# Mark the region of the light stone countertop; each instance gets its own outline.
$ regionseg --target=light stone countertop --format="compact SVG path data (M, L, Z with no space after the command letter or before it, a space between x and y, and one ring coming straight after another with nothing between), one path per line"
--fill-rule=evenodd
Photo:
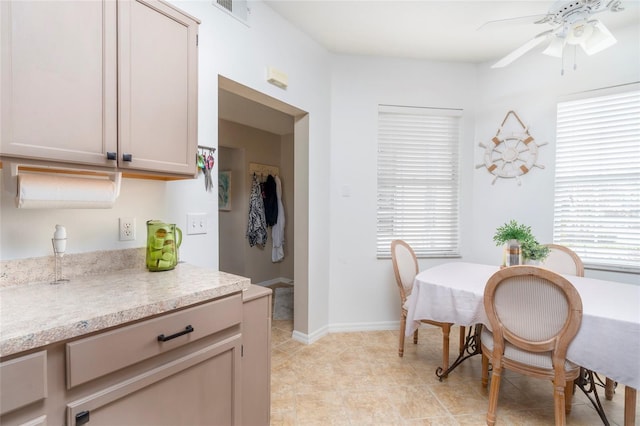
M209 300L248 289L251 279L227 273L180 263L172 271L150 272L145 269L126 269L104 274L81 276L59 284L44 282L17 285L0 288L0 357L6 356L63 341L90 333Z

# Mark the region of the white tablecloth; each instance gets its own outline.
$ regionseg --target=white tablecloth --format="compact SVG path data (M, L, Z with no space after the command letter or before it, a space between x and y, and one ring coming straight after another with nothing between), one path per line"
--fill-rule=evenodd
M640 389L640 286L615 282L565 275L580 293L583 305L583 316L580 329L569 347L567 357L573 362L593 371L604 375L622 384ZM419 325L422 318L468 326L480 323L487 325L488 321L484 311L483 298L484 288L489 277L498 270L497 266L458 262L443 264L421 272L416 276L412 293L407 300L408 308L406 335L410 336Z

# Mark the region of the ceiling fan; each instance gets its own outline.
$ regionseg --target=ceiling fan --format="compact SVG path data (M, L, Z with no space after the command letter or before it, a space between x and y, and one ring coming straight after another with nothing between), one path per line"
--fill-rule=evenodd
M581 47L589 56L605 49L616 43L616 39L601 21L592 18L592 15L607 11L617 12L625 9L621 7L621 0L557 0L550 8L547 14L542 18L533 23L538 24L549 24L555 28L540 33L495 63L492 68L505 67L537 46L547 42L547 46L542 53L550 56L562 58L565 46Z

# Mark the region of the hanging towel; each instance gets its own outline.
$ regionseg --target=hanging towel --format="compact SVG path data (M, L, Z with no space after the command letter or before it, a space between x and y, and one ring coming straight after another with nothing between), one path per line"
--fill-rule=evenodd
M276 189L276 183L274 177L269 174L264 185L264 191L263 196L266 224L269 228L276 224L278 217L278 209Z
M278 176L275 177L278 215L277 216L277 222L273 225L272 230L273 249L272 250L272 262L278 262L283 260L284 256L284 252L283 248L284 242L284 231L285 221L284 210L282 202L282 193L281 182Z
M251 195L250 193L248 223L246 235L249 241L250 246L258 245L263 246L266 244L268 237L263 203L260 185L256 176L254 173L253 177Z

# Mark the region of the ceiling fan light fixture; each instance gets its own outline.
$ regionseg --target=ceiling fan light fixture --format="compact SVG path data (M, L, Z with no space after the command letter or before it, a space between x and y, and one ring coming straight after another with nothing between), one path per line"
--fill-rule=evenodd
M593 29L591 36L580 44L584 50L588 55L592 55L608 48L617 43L616 39L601 21L590 21L591 26Z
M575 23L571 26L568 32L567 39L567 43L575 45L582 44L586 41L590 39L594 31L592 23L584 21Z
M560 58L562 57L564 48L566 41L565 37L556 36L542 53L549 56Z

